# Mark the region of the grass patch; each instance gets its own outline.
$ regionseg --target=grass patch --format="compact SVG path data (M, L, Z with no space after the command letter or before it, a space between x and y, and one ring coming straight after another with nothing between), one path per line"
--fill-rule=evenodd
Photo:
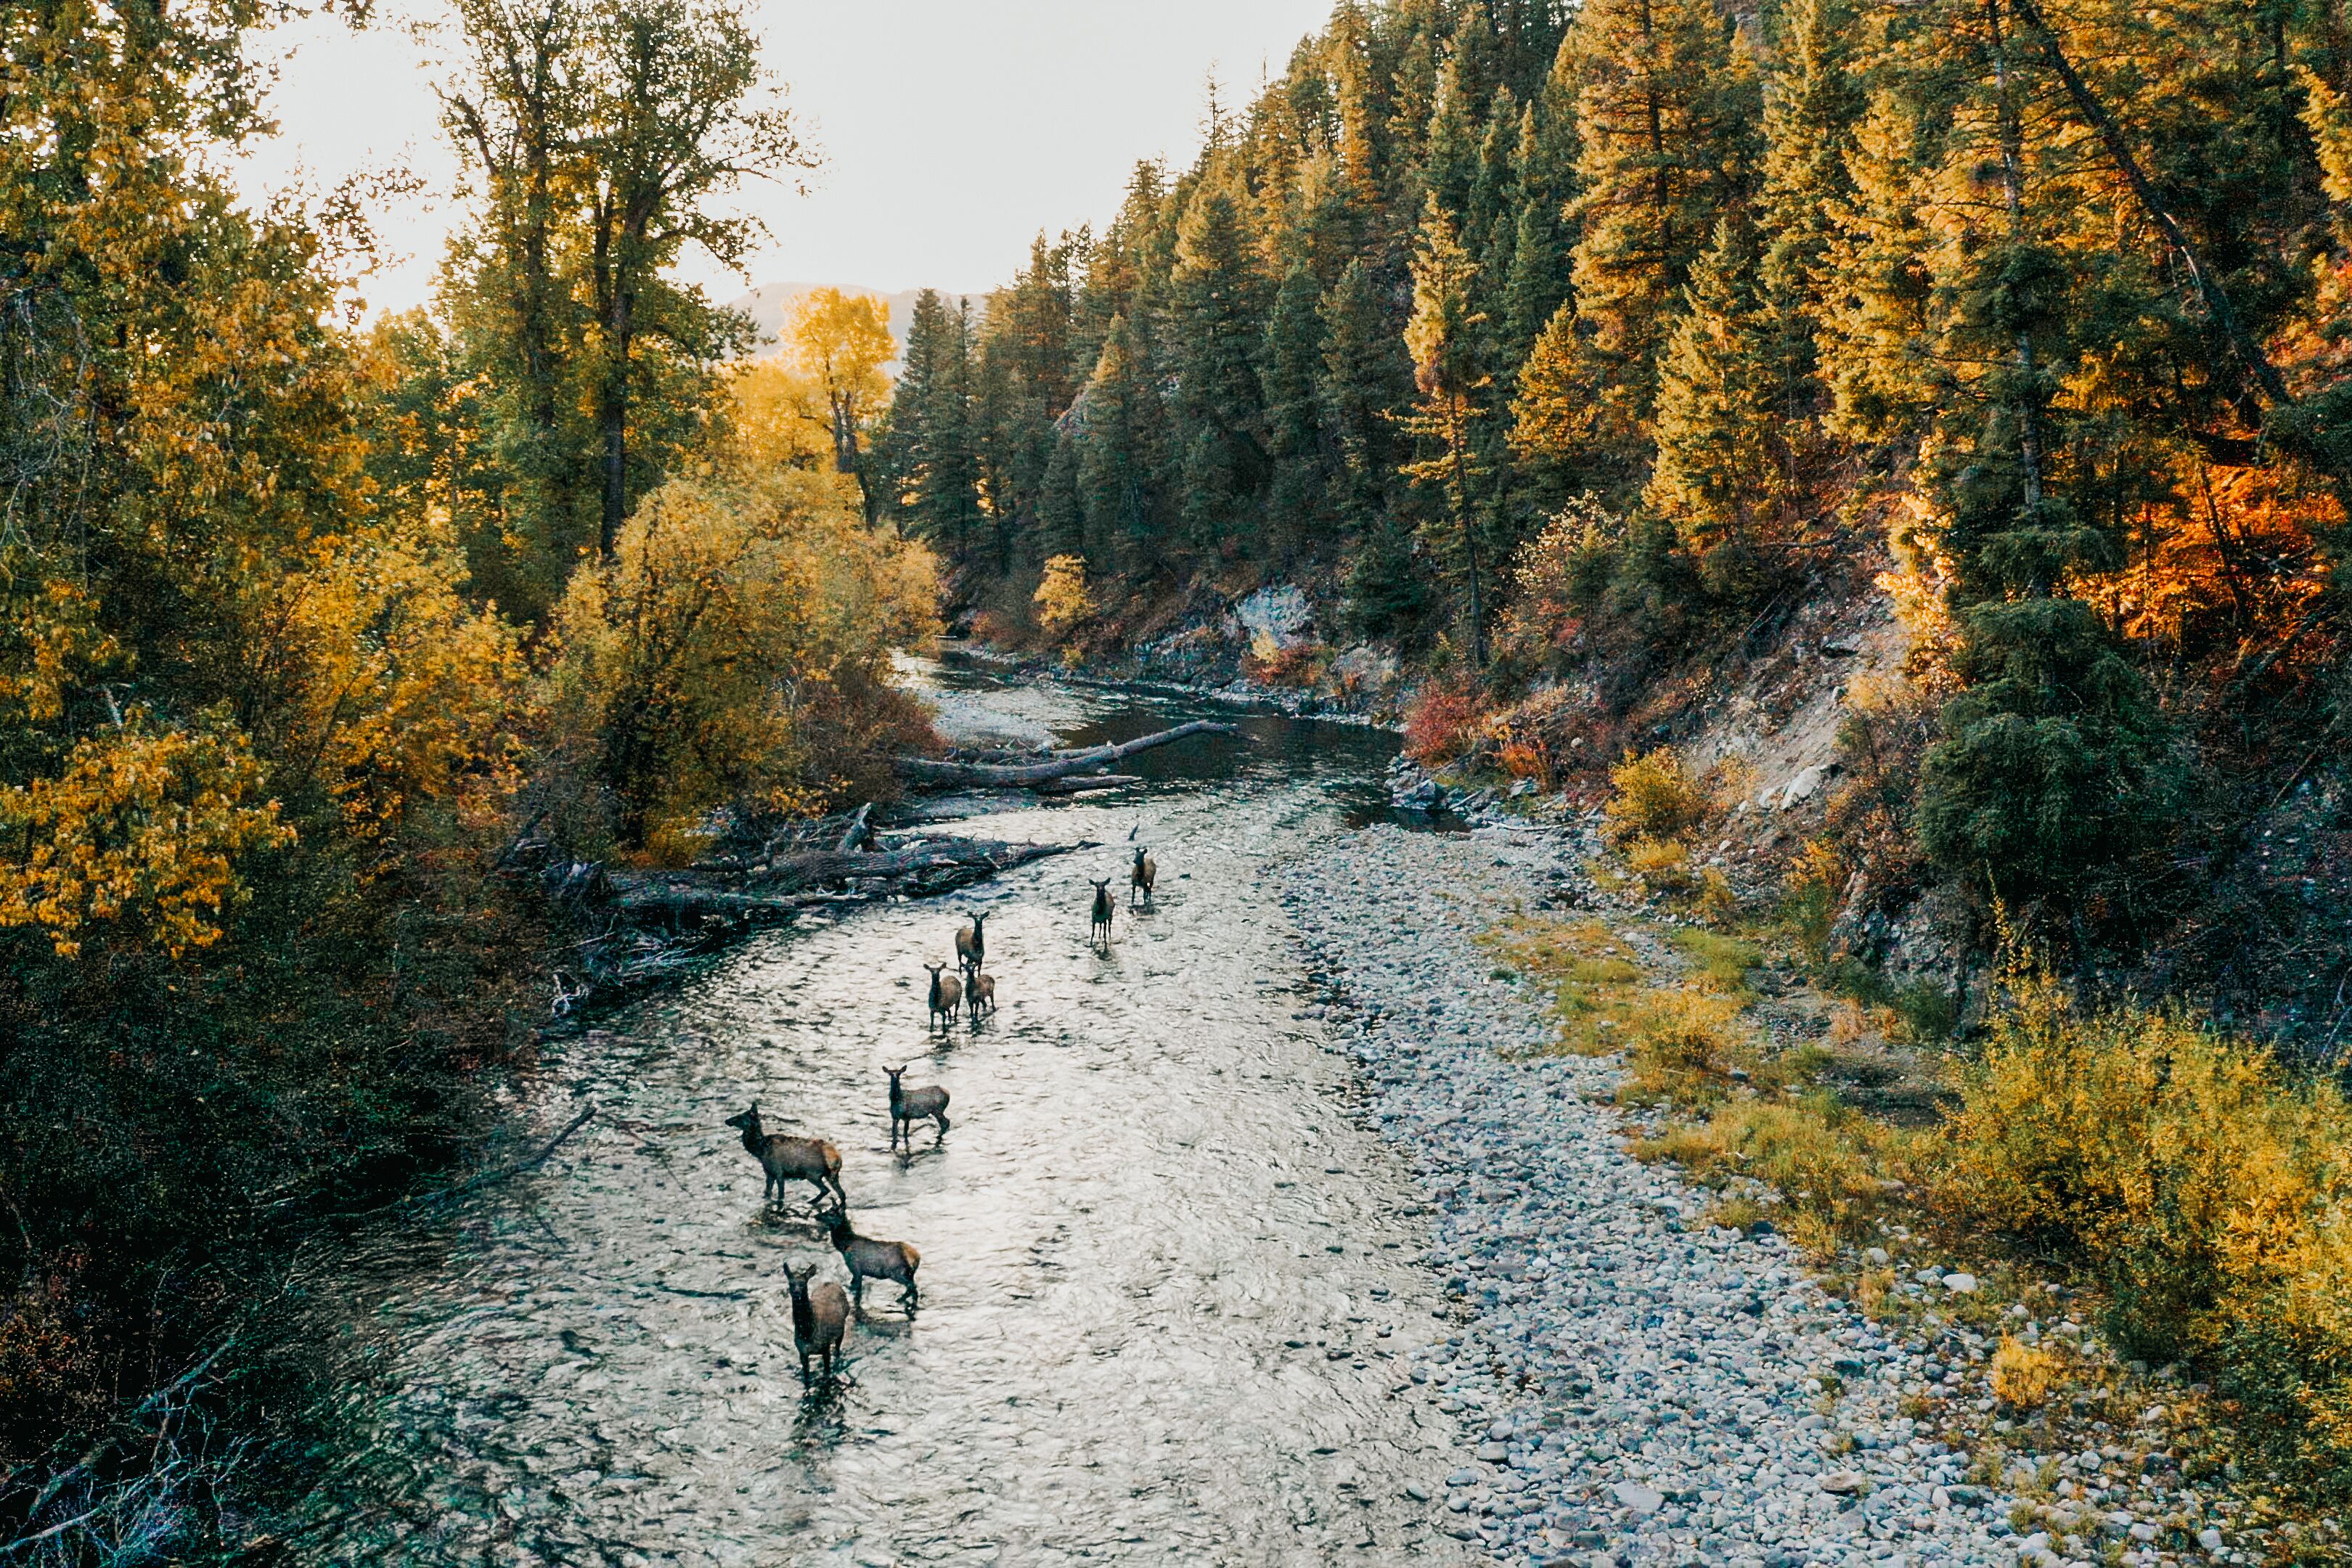
M1598 1056L1627 1047L1633 1025L1641 1013L1646 977L1631 947L1598 921L1565 921L1514 915L1492 928L1478 939L1513 973L1552 988L1553 1012L1559 1022L1558 1049Z
M1699 981L1713 990L1746 996L1748 993L1747 976L1764 962L1762 948L1744 939L1705 929L1685 927L1673 931L1672 942L1694 961Z
M1675 1160L1701 1184L1725 1187L1739 1177L1753 1178L1777 1190L1784 1201L1769 1212L1775 1223L1799 1245L1819 1256L1876 1235L1882 1221L1898 1204L1900 1188L1889 1184L1912 1172L1923 1153L1921 1135L1875 1122L1821 1092L1787 1101L1742 1097L1721 1104L1704 1121L1682 1124L1636 1147L1638 1156Z

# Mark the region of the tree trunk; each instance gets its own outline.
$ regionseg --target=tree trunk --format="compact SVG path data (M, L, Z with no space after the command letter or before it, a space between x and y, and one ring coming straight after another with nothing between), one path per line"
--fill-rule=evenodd
M609 561L614 555L617 534L625 516L627 382L630 345L630 331L626 301L616 298L614 317L606 333L613 363L607 365L600 411L604 439L604 477L600 542L600 558Z
M1452 441L1457 508L1464 538L1468 584L1468 613L1474 668L1483 669L1486 665L1483 606L1475 512L1471 498L1466 452L1469 437L1466 410L1457 405Z
M1234 724L1207 721L1196 721L1128 742L1066 752L1038 763L1004 765L959 763L912 757L898 758L895 766L911 782L951 787L1024 787L1077 775L1148 750L1201 734L1235 735L1239 728Z

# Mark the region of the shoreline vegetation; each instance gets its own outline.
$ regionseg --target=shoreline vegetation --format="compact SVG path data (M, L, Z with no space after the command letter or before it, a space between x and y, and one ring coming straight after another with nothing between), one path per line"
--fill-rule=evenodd
M1622 1071L1608 1096L1630 1118L1629 1149L1715 1194L1710 1224L1785 1236L1833 1293L1873 1320L1972 1335L1967 1370L1988 1396L1973 1441L1996 1451L2080 1431L2095 1447L2130 1439L2206 1491L2232 1497L2232 1531L2256 1527L2252 1561L2339 1561L2344 1551L2352 1369L2352 1272L2342 1260L2352 1208L2352 1113L2336 1085L2268 1045L2235 1038L2181 1009L2080 996L2021 940L1986 976L1976 1027L1956 1038L1948 996L1855 998L1829 960L1820 907L1800 881L1777 906L1744 908L1688 870L1687 841L1717 833L1722 809L1664 752L1620 764L1606 805L1571 834L1570 874L1542 907L1505 915L1480 936L1499 978L1528 988L1552 1022L1553 1038L1532 1054L1607 1058ZM2063 1508L2069 1493L2041 1476L2037 1508ZM2167 1530L2168 1545L2191 1546L2199 1529Z
M1663 938L1550 913L1497 935L1497 965L1555 991L1566 1049L1633 1045L1629 1089L1662 1117L1651 1146L1885 1299L1905 1230L1997 1250L1987 1279L2071 1270L2116 1342L2179 1372L2247 1485L2304 1508L2338 1507L2352 1461L2352 1184L2341 1086L2352 1041L2352 681L2344 655L2346 330L2352 325L2352 55L2334 13L1952 0L1884 8L1796 0L1739 16L1703 0L1349 0L1245 106L1218 100L1189 166L1140 165L1109 226L1051 237L978 310L925 294L900 353L879 301L822 289L798 303L775 359L676 268L689 246L739 265L761 237L731 197L816 160L732 0L457 0L445 109L474 209L427 310L365 319L373 184L244 206L218 172L268 129L250 39L278 11L231 0L201 8L9 6L0 21L0 1552L53 1563L268 1555L253 1500L297 1480L271 1423L306 1372L267 1324L339 1226L442 1181L492 1133L549 1014L673 973L704 938L860 876L919 892L1055 846L865 845L845 814L898 798L897 759L944 749L889 661L950 630L1072 668L1160 673L1401 723L1413 765L1605 834L1587 898L1661 923ZM1989 1350L2020 1394L2063 1388L2062 1348L2008 1339ZM2331 1537L2279 1532L2263 1551L2326 1558Z

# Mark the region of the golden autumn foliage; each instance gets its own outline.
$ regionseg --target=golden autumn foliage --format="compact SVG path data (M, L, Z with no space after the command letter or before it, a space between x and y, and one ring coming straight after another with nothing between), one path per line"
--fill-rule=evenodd
M92 926L108 926L151 940L174 958L219 940L223 910L245 896L235 864L247 852L290 842L294 832L279 821L278 802L261 798L263 771L240 736L215 714L195 729L160 729L144 710L132 711L119 732L77 742L59 773L0 789L0 837L13 852L0 858L0 927L37 927L61 957L76 957Z
M511 718L523 670L516 632L494 613L467 603L454 550L430 519L412 531L372 530L323 545L305 569L288 574L278 590L278 638L256 656L286 660L291 679L257 725L287 763L293 784L320 788L333 801L342 829L359 839L381 840L420 806L446 803L475 827L497 820L516 784Z
M1045 563L1042 579L1033 597L1040 627L1051 637L1060 638L1093 617L1097 611L1087 585L1086 560L1078 556L1066 554L1051 557Z
M2128 1348L2153 1360L2188 1356L2218 1363L2223 1390L2252 1417L2247 1432L2317 1475L2338 1474L2352 1458L2352 1110L2331 1082L2294 1078L2267 1048L2216 1035L2179 1013L2074 1007L2046 976L2012 974L2011 1005L1998 1013L1982 1056L1959 1075L1960 1106L1945 1126L1936 1163L1938 1199L1971 1223L2078 1255L2110 1291L2109 1327Z
M736 370L729 393L726 443L728 462L748 471L792 470L822 479L828 492L849 494L848 484L835 471L827 411L822 384L781 358L749 361Z
M883 751L919 731L919 713L889 680L891 650L927 645L937 633L935 565L925 548L866 528L852 510L814 499L790 472L673 481L646 499L621 534L613 561L579 571L557 612L542 698L550 751L611 795L611 829L625 847L686 846L704 815L725 803L783 816L811 813L851 791L883 789L876 761Z

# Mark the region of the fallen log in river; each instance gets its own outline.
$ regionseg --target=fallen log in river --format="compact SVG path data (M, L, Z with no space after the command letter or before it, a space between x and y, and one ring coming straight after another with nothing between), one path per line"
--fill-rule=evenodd
M540 875L547 891L596 931L562 951L554 978L553 1016L574 1026L593 1010L649 987L686 978L740 938L761 927L785 923L804 913L898 897L926 897L946 892L1034 860L1097 846L1092 839L1066 844L1010 843L958 837L902 837L887 848L824 848L827 843L872 842L864 810L839 834L840 818L809 826L819 837L815 846L785 850L778 844L753 858L713 861L677 871L632 871L579 863L551 863Z
M944 837L879 851L814 851L786 856L722 879L707 872L607 873L613 889L612 907L629 919L697 919L708 915L734 921L786 918L800 909L845 901L842 894L809 890L845 887L854 900L892 894L926 896L957 888L1027 862L1091 846L1091 840L1070 844L1020 844Z
M1126 742L1059 752L1032 763L1003 764L964 763L917 757L900 757L895 763L901 775L912 783L940 787L1035 787L1109 766L1137 753L1202 734L1237 735L1238 725L1213 721L1195 721Z

